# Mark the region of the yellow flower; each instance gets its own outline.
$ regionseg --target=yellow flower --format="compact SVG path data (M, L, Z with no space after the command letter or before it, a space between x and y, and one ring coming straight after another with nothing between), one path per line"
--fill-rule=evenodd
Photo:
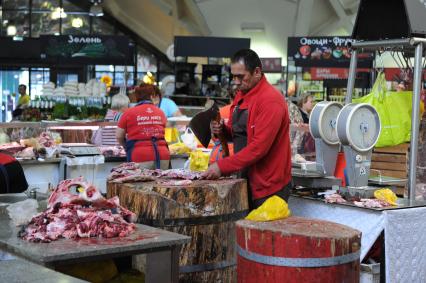
M107 87L110 87L112 84L112 79L111 77L107 75L103 75L100 80L101 82L106 84Z

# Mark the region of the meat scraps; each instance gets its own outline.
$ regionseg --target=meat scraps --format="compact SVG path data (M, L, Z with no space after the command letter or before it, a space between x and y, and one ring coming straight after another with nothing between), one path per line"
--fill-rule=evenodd
M128 163L124 163L112 169L110 175L108 176L108 180L116 182L128 182L147 181L151 181L160 178L177 179L190 180L194 180L201 179L201 173L183 169L176 169L162 170L160 169L152 170L140 168L137 163L130 162Z
M125 157L126 155L126 153L123 147L121 146L98 146L98 147L100 150L102 155L103 155L106 157Z
M352 202L357 206L359 207L374 208L380 208L392 206L390 204L385 201L377 199L360 199L360 201L356 201Z
M61 182L49 198L47 210L33 217L28 225L21 230L19 236L28 241L35 242L49 242L57 239L61 237L71 239L89 237L102 237L106 238L117 237L125 237L134 231L136 227L132 222L136 222L136 214L119 205L119 200L117 196L110 199L104 199L97 188L80 178L65 180Z
M25 149L25 147L16 142L11 142L13 143L8 143L1 145L0 146L0 152L3 152L8 154L13 155L19 152L24 149Z
M326 195L325 198L325 202L330 203L346 203L346 200L340 195L336 193L332 193L334 194Z
M42 132L39 136L38 140L39 144L43 146L44 147L51 147L55 146L55 142L51 135L50 134L46 132Z

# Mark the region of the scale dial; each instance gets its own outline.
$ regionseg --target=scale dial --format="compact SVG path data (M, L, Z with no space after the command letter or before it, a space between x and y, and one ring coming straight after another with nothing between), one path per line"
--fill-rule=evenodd
M359 104L355 103L351 103L343 107L337 118L337 134L340 141L343 145L350 145L355 151L364 152L371 150L377 142L378 140L381 129L380 118L375 108L368 104L363 103Z
M335 102L331 102L323 101L316 104L312 111L309 123L310 131L314 138L321 138L325 142L330 145L335 145L339 143L339 140L337 134L336 121L337 123L337 117L339 113L342 108L342 104Z

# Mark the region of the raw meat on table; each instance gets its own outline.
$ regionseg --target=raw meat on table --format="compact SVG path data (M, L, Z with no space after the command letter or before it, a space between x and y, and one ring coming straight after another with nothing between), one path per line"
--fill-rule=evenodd
M102 237L106 238L115 237L125 237L135 230L135 226L132 222L136 222L136 214L119 205L119 200L117 196L110 199L105 199L96 188L80 177L75 179L65 180L61 182L49 198L47 210L33 217L29 224L21 231L19 236L26 240L34 242L49 242L57 239L61 237L66 238Z

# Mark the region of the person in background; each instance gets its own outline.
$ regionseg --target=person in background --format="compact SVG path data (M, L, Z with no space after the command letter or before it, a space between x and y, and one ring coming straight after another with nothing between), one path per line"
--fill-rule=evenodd
M228 121L230 116L230 111L235 95L236 90L236 86L233 84L232 84L228 91L228 92L230 99L230 103L220 108L220 113L222 119L223 117L225 125Z
M155 90L155 94L152 98L153 103L162 110L165 114L167 118L171 117L182 116L182 114L179 109L175 102L169 98L165 97L162 97L162 94L160 90L157 86L153 85L151 86L153 86ZM142 83L139 87L142 87L147 84Z
M21 193L28 189L28 185L23 169L18 161L13 157L7 154L0 153L0 194L13 193Z
M24 109L28 107L30 103L30 96L27 94L26 89L27 89L26 85L22 84L21 83L18 87L18 92L20 96L19 95L18 103L15 109L12 114L13 117L16 117L21 115L23 110Z
M298 102L298 106L301 113L303 119L303 123L309 125L309 117L310 113L312 110L314 105L313 102L313 96L307 93L303 93L301 97ZM309 131L309 126L308 129Z
M291 166L291 153L289 135L289 116L286 102L280 92L269 83L262 71L261 61L256 53L250 49L243 49L234 54L231 60L231 73L237 89L236 95L231 107L231 115L227 124L212 122L211 129L214 134L219 134L222 130L231 137L234 143L234 155L221 159L214 163L202 174L205 179L215 179L221 176L247 169L248 183L251 194L249 201L251 209L258 207L271 196L277 195L287 201L292 187Z
M108 109L104 119L107 123L108 122L118 121L124 111L128 109L130 101L126 95L121 94L117 94L112 97L111 104L111 109ZM91 139L92 143L99 146L103 145L104 146L118 146L119 144L116 138L116 128L110 127L103 127L94 132Z
M292 102L288 97L287 100L287 104L289 112L290 122L290 139L291 143L292 157L293 161L300 161L302 156L298 155L298 151L301 146L302 140L303 142L304 129L300 130L298 126L303 125L303 119L300 111L297 105Z
M126 149L127 161L140 163L143 168L152 169L162 169L164 170L169 168L170 154L166 142L164 138L167 119L165 115L161 109L154 105L151 99L156 96L154 85L144 84L135 89L134 95L137 102L136 106L130 108L123 113L119 121L116 131L116 137L119 143Z
M230 111L233 101L235 94L236 89L235 85L232 84L230 88L229 87L228 92L230 99L230 103L224 106L219 109L221 118L222 119L224 120L224 124L227 124L229 120L230 116ZM216 162L220 159L223 158L223 150L219 140L212 135L212 140L214 144L214 145L210 154L210 159L209 164ZM228 147L230 155L233 155L234 153L233 143L232 142L228 142Z
M311 153L315 152L315 141L310 133L309 126L309 115L313 108L314 104L314 100L312 95L308 93L303 93L298 103L299 110L302 116L303 122L297 126L299 130L304 132L302 141L299 148L298 153L303 154Z
M128 96L122 94L118 94L114 96L113 95L111 102L111 111L113 115L111 120L114 121L119 121L119 120L122 115L129 107L130 100ZM105 120L110 119L110 115L108 118L108 111Z

